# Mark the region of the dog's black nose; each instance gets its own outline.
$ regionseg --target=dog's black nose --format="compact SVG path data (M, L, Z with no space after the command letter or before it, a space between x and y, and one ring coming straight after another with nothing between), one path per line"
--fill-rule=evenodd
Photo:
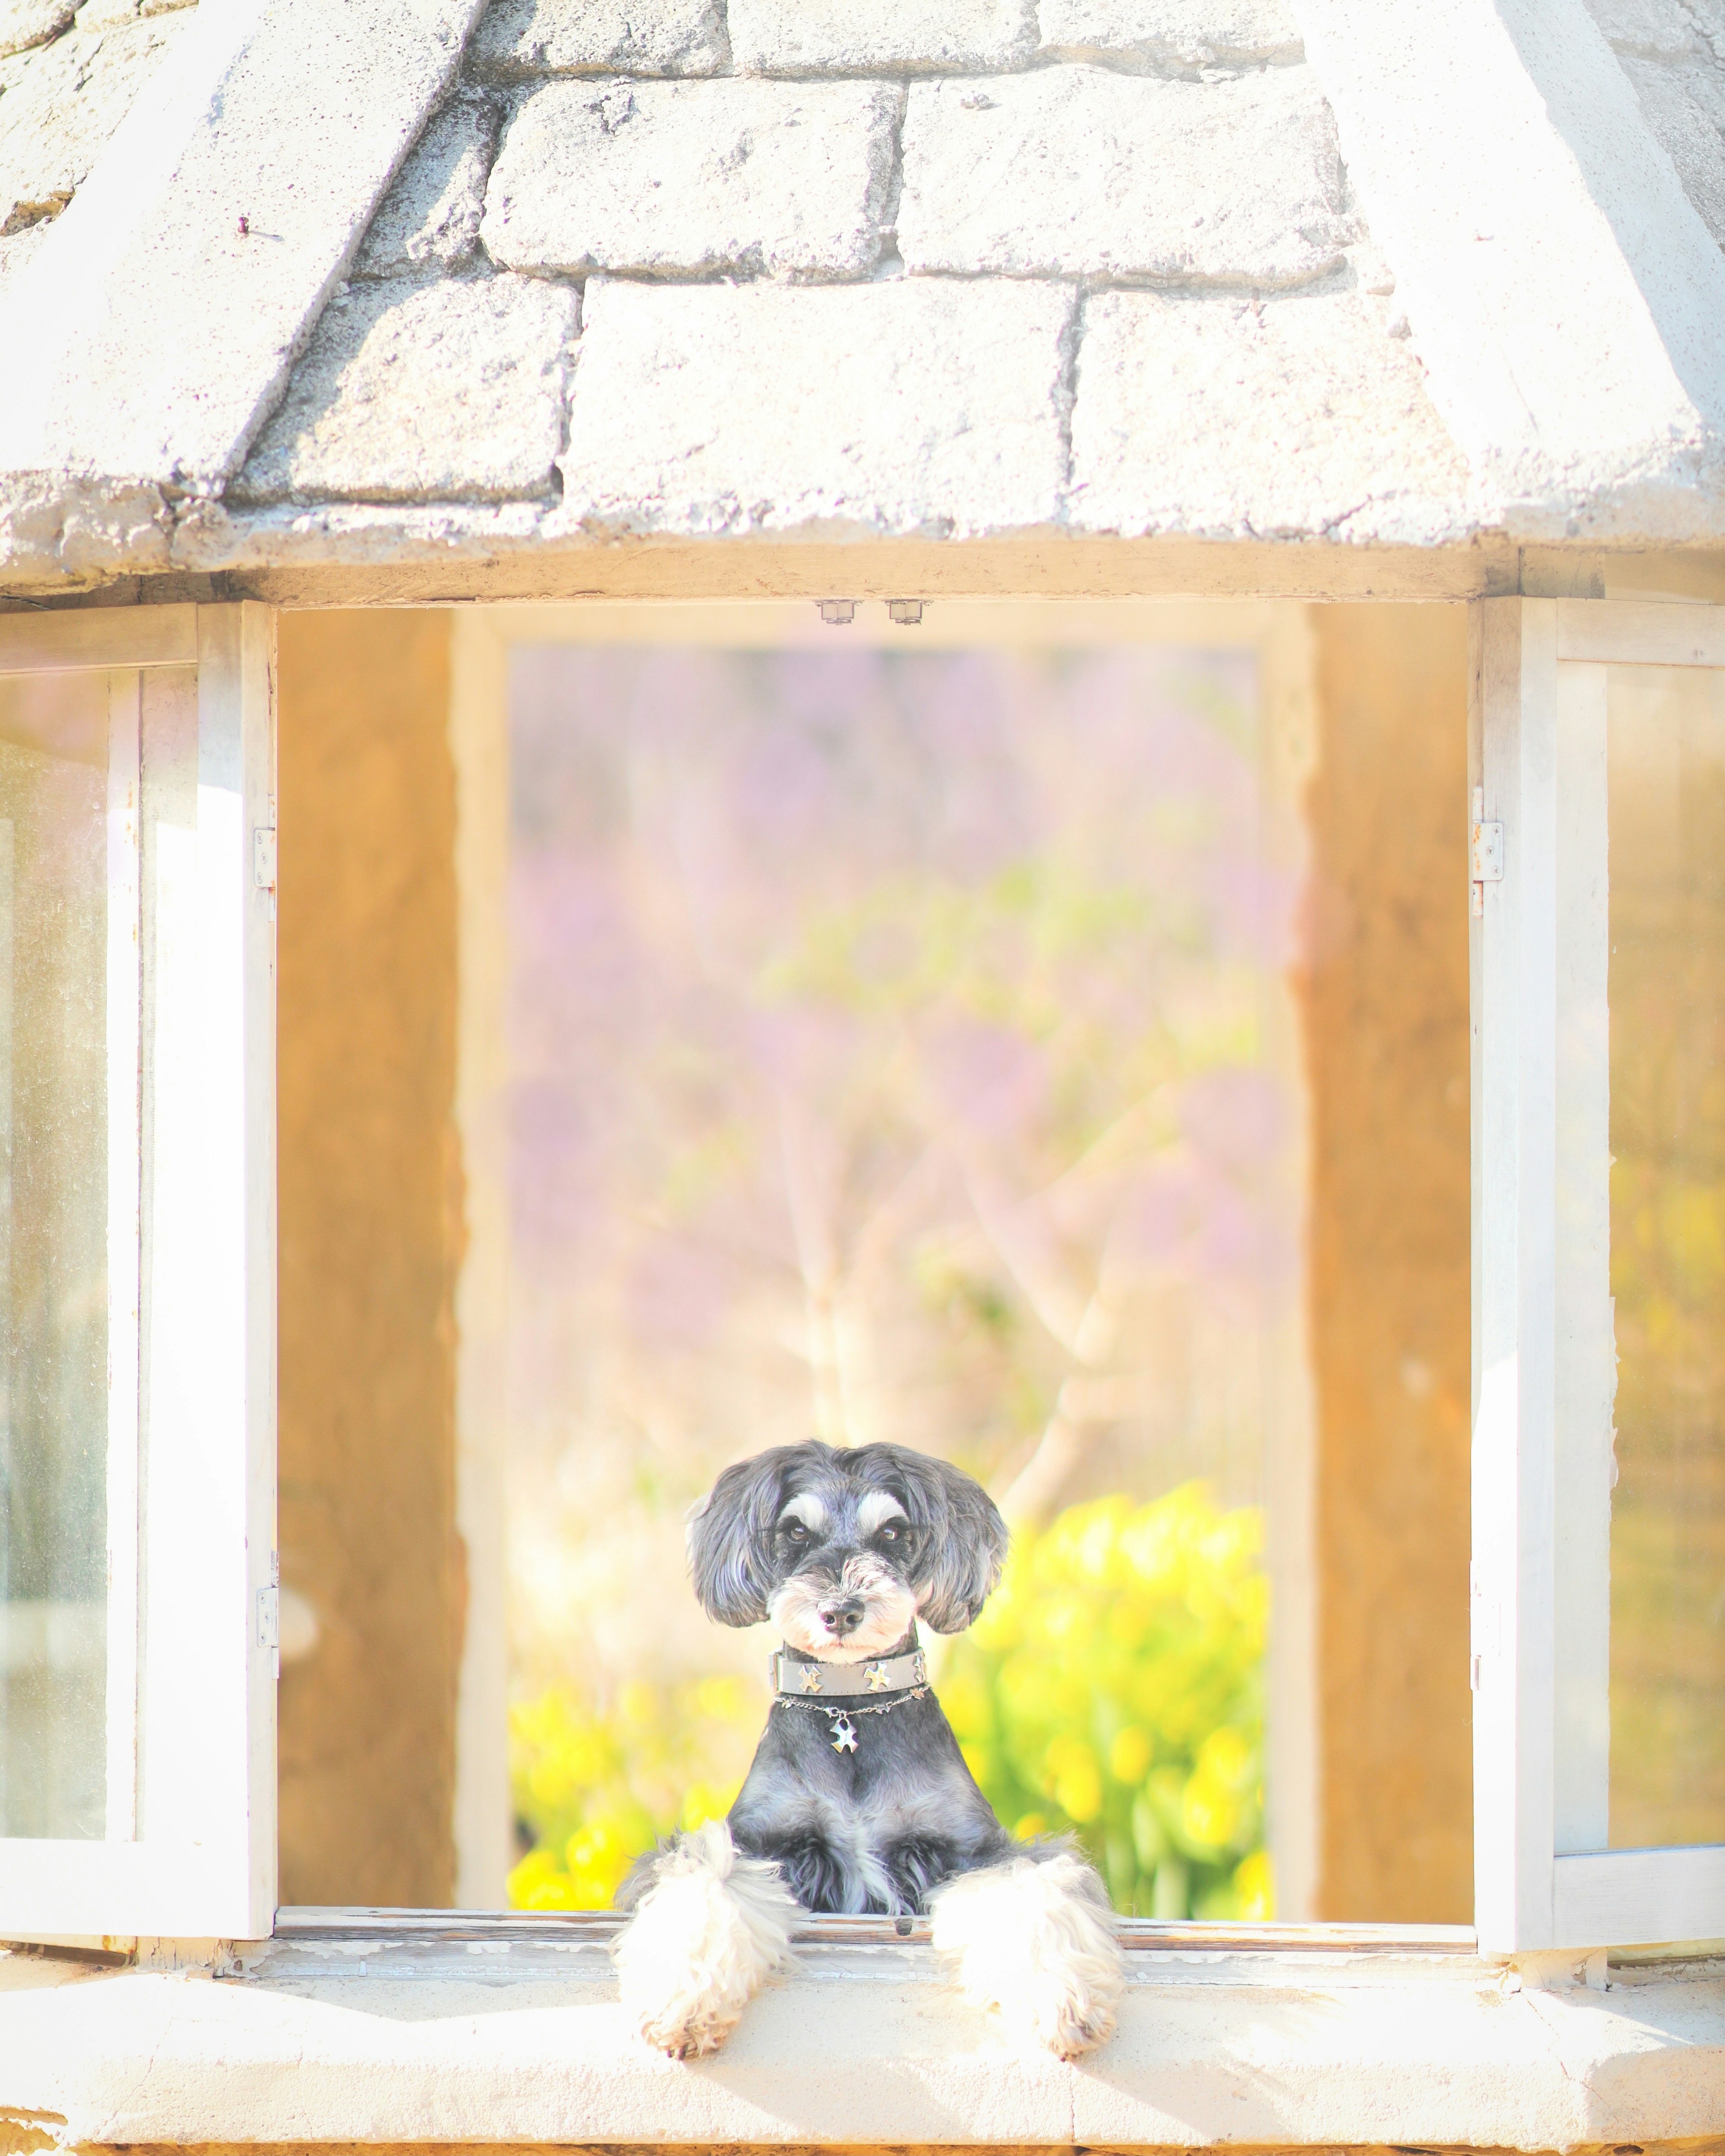
M821 1607L820 1614L823 1623L835 1637L842 1638L855 1631L864 1620L864 1604L860 1599L848 1599Z

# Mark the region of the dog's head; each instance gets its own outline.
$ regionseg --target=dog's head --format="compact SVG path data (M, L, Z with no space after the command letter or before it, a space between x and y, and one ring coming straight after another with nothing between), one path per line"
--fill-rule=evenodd
M1008 1544L1007 1528L993 1502L974 1480L946 1463L887 1443L840 1450L813 1441L773 1450L726 1469L689 1517L688 1541L695 1590L710 1618L743 1626L771 1618L787 1642L824 1661L855 1661L877 1656L897 1643L917 1616L938 1633L957 1633L972 1624L998 1580Z

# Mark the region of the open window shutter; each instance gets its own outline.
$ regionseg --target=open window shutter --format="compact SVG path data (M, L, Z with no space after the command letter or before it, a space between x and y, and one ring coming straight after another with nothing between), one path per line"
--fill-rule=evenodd
M1471 643L1474 1399L1472 1641L1475 1696L1476 1924L1486 1951L1581 1949L1725 1936L1725 1833L1678 1845L1620 1846L1647 1811L1621 1802L1639 1763L1623 1748L1682 1744L1681 1732L1636 1736L1624 1725L1635 1689L1619 1640L1617 1757L1613 1753L1614 1422L1619 1382L1613 1281L1613 1041L1629 1043L1631 1012L1612 1008L1617 932L1612 906L1613 732L1612 697L1634 694L1635 679L1609 670L1725 667L1725 608L1517 599L1476 605ZM1725 1486L1725 1419L1715 1419L1697 1440L1705 1465ZM1627 839L1620 836L1620 902L1628 903ZM1712 1818L1705 1791L1689 1817ZM1620 1221L1619 1261L1630 1255Z
M275 1906L274 627L263 607L102 608L0 619L0 1471L5 1476L0 1570L0 1938L268 1935Z

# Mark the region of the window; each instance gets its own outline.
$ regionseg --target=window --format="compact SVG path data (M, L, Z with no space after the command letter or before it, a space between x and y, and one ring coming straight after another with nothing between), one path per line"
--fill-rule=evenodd
M0 1899L8 1936L252 1935L268 1931L274 1905L272 629L264 608L179 607L0 619Z
M273 701L271 616L257 607L168 608L0 618L0 1920L8 1936L263 1936L274 1917ZM1717 1077L1725 975L1725 609L1512 599L1476 607L1473 648L1474 1676L1478 1938L1487 1952L1518 1953L1725 1936L1725 1374L1716 1348L1725 1300L1725 1091Z
M1719 608L1515 599L1476 608L1474 1009L1475 1576L1476 1923L1486 1949L1598 1947L1725 1934L1725 1784L1718 1734L1725 1698L1725 1396L1716 1358L1725 1105L1720 1096L1720 811L1725 715L1725 624Z

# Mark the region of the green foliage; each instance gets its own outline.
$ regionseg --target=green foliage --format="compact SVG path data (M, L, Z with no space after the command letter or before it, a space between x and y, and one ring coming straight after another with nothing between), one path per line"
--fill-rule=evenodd
M953 1645L939 1677L940 1697L973 1772L1004 1824L1018 1836L1072 1830L1101 1869L1117 1909L1147 1917L1266 1917L1272 1912L1272 1887L1263 1840L1263 1668L1268 1585L1259 1563L1262 1523L1256 1510L1220 1511L1201 1485L1192 1483L1142 1507L1118 1496L1070 1508L1039 1536L1018 1538L1004 1581L973 1630Z
M1224 1511L1195 1483L1141 1507L1117 1496L1070 1508L1040 1534L1019 1537L1004 1578L975 1628L950 1648L937 1681L941 1700L978 1779L1003 1822L1017 1836L1073 1830L1101 1870L1117 1909L1154 1917L1267 1917L1274 1899L1263 1840L1262 1666L1268 1605L1256 1511ZM765 1704L756 1691L732 1678L678 1688L626 1686L607 1712L556 1690L517 1708L512 1718L516 1804L538 1845L511 1875L511 1902L534 1908L605 1907L634 1859L665 1833L723 1815L732 1799Z

